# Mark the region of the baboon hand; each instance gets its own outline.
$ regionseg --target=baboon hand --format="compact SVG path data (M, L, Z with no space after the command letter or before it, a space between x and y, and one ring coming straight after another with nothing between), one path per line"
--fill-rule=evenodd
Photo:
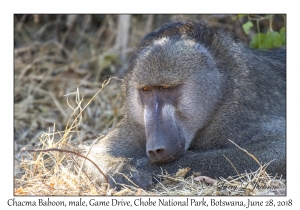
M139 169L139 166L143 168L149 163L146 160L130 161L130 163L126 162L121 169L118 164L118 166L114 166L109 170L111 175L108 177L110 186L119 190L124 186L132 186L146 190L147 190L153 185L152 178L152 174L142 169Z

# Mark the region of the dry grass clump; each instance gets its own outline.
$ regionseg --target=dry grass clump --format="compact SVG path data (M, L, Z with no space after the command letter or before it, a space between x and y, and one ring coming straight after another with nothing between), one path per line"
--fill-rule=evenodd
M86 105L99 89L104 81L115 74L116 69L120 68L119 54L115 47L116 30L114 24L116 17L112 16L103 17L103 26L92 25L91 15L76 16L74 21L74 16L70 15L63 16L59 15L23 15L19 19L16 15L15 28L14 73L14 129L15 153L17 158L21 148L28 145L35 146L38 142L38 137L42 135L47 128L55 129L63 131L73 111L73 107L77 106L75 100L78 86L83 97L81 104ZM79 126L77 136L71 140L75 142L80 142L86 139L91 139L100 134L104 134L118 122L122 115L121 111L122 103L120 95L119 80L114 79L91 103L86 109ZM35 17L31 22L30 18Z
M265 170L266 166L263 167L254 172L241 174L233 177L214 179L206 176L198 175L201 173L196 173L184 179L186 173L190 170L189 168L179 169L177 173L173 175L166 174L164 175L157 175L164 180L155 186L152 190L155 194L163 196L163 195L182 196L201 196L205 195L222 196L228 195L231 196L235 196L266 195L286 195L286 187L285 180L281 179L281 177L273 177L268 175Z
M15 195L151 195L151 192L148 193L141 189L128 186L125 186L120 192L110 188L108 183L104 183L100 186L95 184L90 176L85 171L77 161L78 157L85 158L77 150L76 144L72 140L77 134L82 118L82 114L97 94L83 107L81 105L82 101L79 96L79 92L77 92L77 98L76 99L77 107L72 107L73 112L66 126L66 130L62 132L56 131L54 126L53 130L42 134L39 138L39 149L33 149L23 148L20 154L21 160L15 160ZM94 165L104 177L105 176L95 163ZM104 86L108 84L109 80L107 81L98 92L100 92ZM96 141L102 137L97 137L95 141ZM90 159L85 160L93 163Z

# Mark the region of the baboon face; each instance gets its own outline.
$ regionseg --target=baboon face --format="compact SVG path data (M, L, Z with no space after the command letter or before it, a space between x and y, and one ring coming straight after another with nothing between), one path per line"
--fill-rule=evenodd
M221 84L221 73L216 69L212 57L206 49L200 44L183 37L179 37L169 38L162 38L140 48L135 57L131 60L129 72L125 80L126 86L126 107L128 112L127 116L143 126L145 130L146 146L146 152L151 161L157 163L164 163L172 161L182 156L189 147L198 129L203 128L211 116L221 96L220 88Z

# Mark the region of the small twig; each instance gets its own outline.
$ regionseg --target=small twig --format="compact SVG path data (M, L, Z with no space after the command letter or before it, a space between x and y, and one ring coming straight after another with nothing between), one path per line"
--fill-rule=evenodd
M238 175L239 177L240 175L238 171L234 165L229 159L230 158L227 158L223 153L223 155L226 159L232 166Z
M157 177L153 177L161 186L165 191L169 192L169 190L157 179L155 178Z
M258 163L261 168L263 166L261 164L255 156L247 151L247 150L242 148L236 144L236 143L229 139L227 139L237 147L243 151L251 157Z
M26 14L24 15L23 15L21 19L18 23L16 27L16 30L19 31L21 30L24 24L25 20L26 19L28 15Z
M73 151L64 149L51 148L47 149L30 149L22 148L20 152L22 153L23 151L34 152L46 152L55 151L62 152L71 153L78 156L88 160L93 164L104 177L106 181L107 184L108 182L108 180L106 176L98 166L90 159L89 158L82 155Z
M85 109L91 102L99 93L110 81L112 78L110 77L109 79L104 81L101 88L100 88L88 102L80 111L80 112L75 118L75 119L72 124L68 127L70 120L72 116L69 119L66 126L66 132L64 136L67 136L69 132L73 126L78 117L80 116Z
M117 173L121 175L125 178L132 184L136 187L138 188L140 187L136 184L125 175L125 174L119 172Z
M58 109L65 118L68 118L68 115L67 114L62 107L56 98L54 94L50 91L48 92L54 103Z
M85 156L86 158L88 156L93 146L101 137L98 137L97 139L93 141L93 142L90 146L88 151L87 152ZM83 168L83 167L85 163L85 160L84 160L81 165L80 167L80 171L79 172L84 169Z

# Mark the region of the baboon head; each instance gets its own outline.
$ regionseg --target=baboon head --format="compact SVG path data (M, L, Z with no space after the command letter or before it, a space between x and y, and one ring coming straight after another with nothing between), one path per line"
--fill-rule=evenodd
M217 69L212 53L210 53L207 47L207 41L202 43L198 41L190 35L194 30L193 25L184 24L167 27L146 36L130 61L128 73L124 80L124 85L126 101L126 115L133 121L143 126L145 130L146 148L146 152L151 161L157 163L164 163L172 161L182 156L189 147L197 131L206 125L213 113L221 97L222 73ZM207 34L211 38L211 34Z

